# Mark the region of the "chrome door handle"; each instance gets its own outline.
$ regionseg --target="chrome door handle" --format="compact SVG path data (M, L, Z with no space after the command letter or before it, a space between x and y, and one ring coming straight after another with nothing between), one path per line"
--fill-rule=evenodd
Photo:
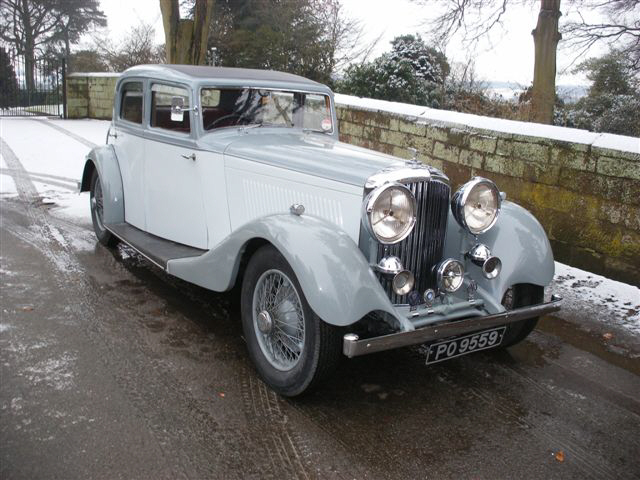
M192 160L193 161L197 160L196 159L196 157L195 153L190 154L192 155L181 155L183 158Z
M113 134L112 132L112 128L110 126L107 133L106 142L108 145L109 141L109 137L117 138L118 136L117 130L116 132L115 130Z

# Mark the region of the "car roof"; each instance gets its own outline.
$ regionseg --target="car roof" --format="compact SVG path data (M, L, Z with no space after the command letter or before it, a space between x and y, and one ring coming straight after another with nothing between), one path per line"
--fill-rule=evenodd
M222 86L267 87L296 89L310 91L330 91L325 85L297 75L278 71L240 68L204 66L162 64L155 65L140 65L130 68L123 72L122 79L133 76L138 77L143 76L201 85L208 83Z

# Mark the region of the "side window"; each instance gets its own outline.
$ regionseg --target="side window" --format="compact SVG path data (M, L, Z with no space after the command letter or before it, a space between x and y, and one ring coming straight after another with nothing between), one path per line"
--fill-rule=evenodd
M184 113L182 121L175 121L171 119L171 109L172 97L182 97L184 101L184 109L190 108L189 95L188 90L184 88L160 84L153 84L151 89L152 97L150 126L159 128L186 133L190 133L190 116L188 111Z
M135 123L140 124L142 123L143 99L143 86L142 82L128 82L123 85L121 95L120 118Z

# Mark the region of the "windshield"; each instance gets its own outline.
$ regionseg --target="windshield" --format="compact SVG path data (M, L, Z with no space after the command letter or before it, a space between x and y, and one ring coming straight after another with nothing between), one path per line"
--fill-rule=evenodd
M322 94L260 89L229 89L203 88L201 92L201 101L203 124L204 130L212 130L220 128L234 126L257 125L284 127L295 127L327 133L333 132L333 127L329 96Z

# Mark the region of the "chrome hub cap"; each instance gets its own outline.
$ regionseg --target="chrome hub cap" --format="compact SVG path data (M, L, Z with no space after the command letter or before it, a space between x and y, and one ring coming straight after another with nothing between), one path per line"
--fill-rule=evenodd
M259 313L257 317L257 325L260 332L264 334L268 334L272 332L273 326L273 322L270 314L266 310Z
M289 371L298 364L304 347L305 333L304 313L299 295L291 280L282 272L274 268L265 272L259 277L254 291L252 308L254 329L259 346L268 362L276 369L282 371Z

